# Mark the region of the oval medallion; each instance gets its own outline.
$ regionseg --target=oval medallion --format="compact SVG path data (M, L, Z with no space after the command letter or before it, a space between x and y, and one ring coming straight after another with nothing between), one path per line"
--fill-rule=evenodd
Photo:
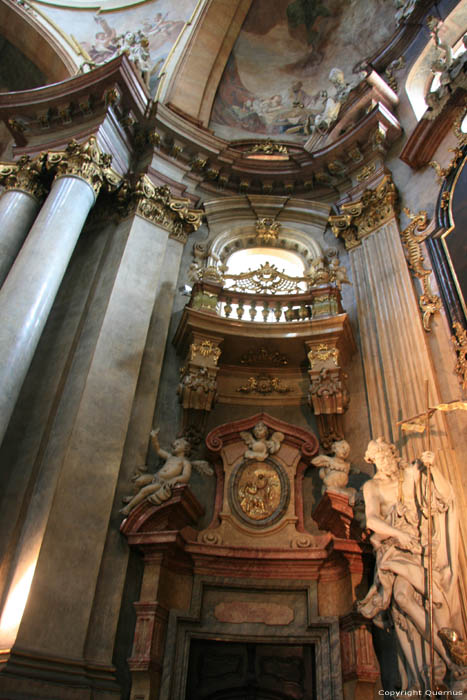
M234 470L231 479L229 493L232 509L238 517L249 524L255 526L268 526L280 518L288 504L289 498L289 481L281 466L271 459L263 461L249 460L242 463Z

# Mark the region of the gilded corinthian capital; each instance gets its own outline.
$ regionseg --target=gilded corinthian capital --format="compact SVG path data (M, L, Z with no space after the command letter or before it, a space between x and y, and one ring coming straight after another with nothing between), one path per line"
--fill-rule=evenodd
M104 153L100 150L95 136L91 136L85 143L79 143L74 140L70 142L64 151L54 152L49 152L46 157L46 168L55 172L59 177L68 176L73 176L83 179L91 186L96 196L104 185L110 191L115 190L121 181L121 177L111 168L112 156Z
M14 163L0 162L0 183L4 186L6 190L18 190L26 193L41 201L47 192L42 180L44 156L41 154L38 158L32 159L26 155L22 156Z
M170 232L170 237L185 243L189 233L197 230L201 224L203 211L188 208L190 203L188 199L174 197L167 186L155 186L147 175L143 174L139 176L133 186L128 180L121 187L118 196L121 213L125 215L136 213L148 220L161 226Z
M364 191L360 200L343 204L339 215L330 216L329 221L334 235L343 239L347 249L351 250L361 244L361 240L367 236L397 215L397 191L390 174L386 174L375 189L368 189Z

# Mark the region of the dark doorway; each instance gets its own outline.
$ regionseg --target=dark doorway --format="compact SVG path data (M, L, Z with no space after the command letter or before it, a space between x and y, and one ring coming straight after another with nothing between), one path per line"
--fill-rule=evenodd
M313 645L305 645L227 642L201 639L191 639L186 700L316 700L315 673L315 651Z

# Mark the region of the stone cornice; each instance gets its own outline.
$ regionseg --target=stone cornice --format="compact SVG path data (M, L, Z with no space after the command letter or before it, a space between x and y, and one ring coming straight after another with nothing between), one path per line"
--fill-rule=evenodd
M21 156L16 163L0 162L0 183L3 184L6 190L15 190L24 192L32 196L39 201L43 199L47 191L43 181L43 172L44 156L42 155L32 160L29 156Z
M0 94L0 117L5 123L14 137L16 145L37 151L46 149L49 142L65 143L70 140L70 136L81 134L87 130L82 127L92 121L94 132L109 110L113 112L116 119L131 139L137 142L139 130L145 123L150 100L149 95L136 69L126 56L123 55L85 74L80 74L52 85L25 91ZM61 132L67 135L62 137Z
M340 214L328 217L334 236L343 238L346 249L351 250L361 244L361 240L396 216L398 212L397 208L398 200L397 191L390 174L385 174L380 183L373 189L366 189L359 200L348 203L342 204L340 208Z
M202 221L203 210L190 209L190 199L174 197L167 186L158 187L153 184L148 176L144 174L139 176L133 186L127 179L123 184L117 195L120 213L124 216L136 213L150 222L157 224L169 231L171 237L185 244L189 234L198 229Z

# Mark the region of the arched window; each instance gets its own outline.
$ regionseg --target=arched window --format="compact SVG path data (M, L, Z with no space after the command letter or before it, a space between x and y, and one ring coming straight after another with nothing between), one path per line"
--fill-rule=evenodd
M279 270L284 272L288 275L294 277L302 277L305 273L304 263L301 257L292 251L284 250L278 248L260 247L253 247L251 248L239 250L231 254L225 262L229 273L234 274L239 274L246 271L258 269L266 263L273 265Z

